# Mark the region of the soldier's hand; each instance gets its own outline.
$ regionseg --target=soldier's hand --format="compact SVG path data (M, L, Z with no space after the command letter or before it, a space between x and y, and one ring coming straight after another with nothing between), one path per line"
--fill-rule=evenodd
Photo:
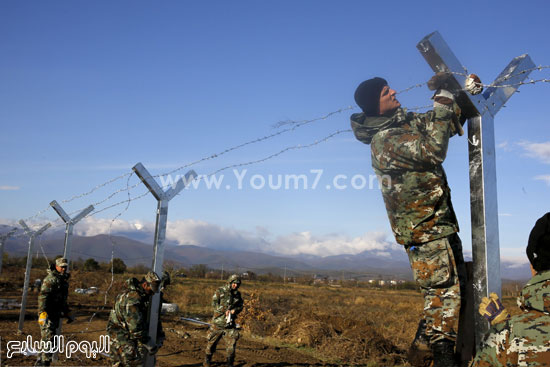
M43 312L39 314L39 318L38 321L39 325L43 326L47 323L48 319L48 314L45 312Z
M480 94L483 90L483 85L481 82L480 78L475 74L469 74L465 81L465 90L469 92L470 94L475 95Z
M479 313L483 316L493 325L501 322L509 318L510 316L509 312L505 308L496 293L490 293L489 298L483 297L479 307Z
M437 72L427 83L427 85L430 90L435 90L433 91L440 89L450 90L454 84L454 79L451 73L449 72Z

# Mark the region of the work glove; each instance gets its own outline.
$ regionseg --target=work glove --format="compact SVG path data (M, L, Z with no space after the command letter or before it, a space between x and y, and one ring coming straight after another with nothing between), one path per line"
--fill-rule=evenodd
M465 90L469 92L470 94L475 95L480 94L483 90L483 86L479 77L475 74L469 74L465 81Z
M456 83L453 76L450 72L438 72L426 83L429 89L434 91L442 89L448 90L453 92L456 87Z
M509 312L505 308L496 293L491 293L488 298L483 296L481 303L479 307L479 313L483 316L489 321L491 325L494 325L503 321L504 321L510 317Z
M39 317L38 322L40 326L44 326L47 323L48 319L48 314L45 312L43 312L39 314Z
M69 312L66 317L67 317L67 324L69 324L75 321L75 318L71 312Z
M455 96L449 91L445 89L438 89L434 94L432 98L434 101L434 108L438 107L447 109L453 112L452 118L452 122L450 126L451 130L451 137L457 134L461 137L464 133L462 126L459 120L459 116L461 115L461 109L455 101Z

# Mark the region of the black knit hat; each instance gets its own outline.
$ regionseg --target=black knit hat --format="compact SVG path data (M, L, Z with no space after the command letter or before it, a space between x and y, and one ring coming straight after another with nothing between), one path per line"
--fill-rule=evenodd
M538 272L548 270L550 270L550 212L538 219L530 234L526 251L529 260L534 270Z
M367 116L377 116L379 113L379 104L381 92L384 86L389 85L385 79L378 77L376 77L371 79L364 81L358 86L355 92L354 97L357 104L363 111Z

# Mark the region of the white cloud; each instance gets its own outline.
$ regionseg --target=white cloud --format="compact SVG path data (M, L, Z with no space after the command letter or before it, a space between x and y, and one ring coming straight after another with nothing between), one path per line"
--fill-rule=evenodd
M535 180L538 180L546 182L547 185L550 186L550 175L539 175L534 177Z
M127 221L119 219L114 220L101 218L87 217L75 226L75 234L82 236L95 236L101 234L107 234L111 231L112 235L118 232L154 232L154 223L135 220L137 221Z
M527 156L536 158L545 163L550 164L550 141L541 143L534 143L527 141L523 141L518 143L526 152Z
M529 265L528 257L525 255L522 256L501 256L501 263L506 264L508 268L514 269L515 268L524 268L524 267Z
M4 186L0 186L0 190L3 191L15 191L20 189L20 187L18 186L14 186L2 185Z
M372 251L373 255L389 257L392 250L398 250L402 247L387 239L387 235L381 232L369 232L359 237L350 237L339 234L315 235L307 231L273 237L266 228L258 227L253 231L247 231L224 227L199 220L185 219L186 220L169 221L167 225L166 239L181 244L192 245L227 250L234 249L244 251L258 251L284 255L290 255L305 254L323 256L346 254L354 255L366 251ZM153 222L116 220L112 224L111 234L126 234L131 233L142 238L151 239L155 230ZM111 223L111 219L105 219L90 217L85 219L74 228L77 235L90 236L101 234L108 234Z
M397 250L400 246L387 240L386 234L379 232L369 232L360 237L355 237L351 238L346 236L337 234L316 236L307 231L278 237L273 241L272 246L278 250L278 252L289 255L308 254L322 256L327 256L343 254L351 254L355 255L364 251L371 251L385 255L389 249Z
M509 146L509 142L506 140L502 142L498 144L497 143L497 147L505 151L509 151L511 150Z
M260 234L231 228L228 228L198 220L187 219L172 222L168 222L166 239L182 244L188 244L219 249L235 249L251 251L260 251L264 249L266 244L265 240L260 237L266 233L260 230Z

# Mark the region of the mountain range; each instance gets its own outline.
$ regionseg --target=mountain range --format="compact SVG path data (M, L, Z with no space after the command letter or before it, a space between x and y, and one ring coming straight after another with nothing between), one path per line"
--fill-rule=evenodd
M164 261L187 268L197 264L204 264L213 269L224 269L228 271L252 271L258 274L269 272L282 275L284 271L288 276L306 274L310 275L315 274L327 276L363 279L378 278L411 280L412 276L406 253L402 249L392 250L382 256L367 251L357 254L328 256L324 257L312 255L283 256L258 252L231 250L222 250L192 245L182 245L166 242L165 248ZM112 251L114 256L120 258L129 266L140 264L148 265L152 264L153 248L152 243L145 243L133 238L133 234L127 232L121 235L72 236L72 259L84 259L93 258L100 262L110 262ZM53 257L63 253L64 231L52 231L43 235L35 240L33 255ZM26 256L28 249L28 237L17 233L14 237L8 239L5 244L5 251L12 256ZM510 280L530 279L529 268L503 263L500 270ZM0 225L0 233L7 231L11 227ZM134 237L143 238L142 234L136 233Z

